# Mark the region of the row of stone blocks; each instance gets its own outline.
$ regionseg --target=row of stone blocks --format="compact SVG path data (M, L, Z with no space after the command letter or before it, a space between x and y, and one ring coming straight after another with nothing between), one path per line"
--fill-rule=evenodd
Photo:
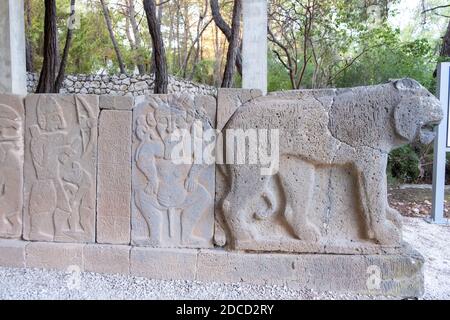
M0 240L0 265L5 267L24 268L41 268L67 271L76 266L80 271L129 275L165 280L193 280L207 282L234 283L244 282L261 285L278 285L293 288L309 288L320 292L353 293L367 295L380 295L398 297L417 297L423 294L423 258L409 247L405 247L402 254L390 255L337 255L313 254L247 253L208 249L173 249L138 247L118 245L52 243L46 242L30 242L15 240ZM383 276L377 279L378 272ZM378 270L373 266L380 266Z
M401 223L398 213L388 206L386 187L386 164L389 151L416 138L427 139L426 126L441 121L442 112L439 102L414 80L404 79L377 86L338 90L334 89L279 92L264 96L257 90L219 89L218 96L160 95L143 96L138 98L88 95L30 95L26 97L0 94L0 238L19 239L1 241L0 262L5 265L17 258L17 266L38 267L60 267L75 263L90 271L106 271L154 277L226 281L246 281L306 285L316 289L363 292L373 288L367 281L383 284L375 292L417 297L423 291L422 258L401 243Z

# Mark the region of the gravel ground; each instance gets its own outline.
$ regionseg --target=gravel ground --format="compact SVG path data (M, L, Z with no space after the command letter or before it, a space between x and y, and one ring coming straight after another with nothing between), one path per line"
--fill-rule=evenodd
M425 292L424 299L450 299L450 225L444 226L434 225L430 224L419 218L404 218L404 228L403 232L404 240L408 242L424 256L426 262L424 271L425 275Z
M137 277L114 275L103 275L92 273L82 273L79 287L74 289L71 281L71 276L64 272L48 271L33 269L18 269L0 268L0 299L216 299L271 299L275 300L290 299L386 299L390 297L374 297L340 294L335 294L331 292L320 293L309 290L295 290L280 286L262 286L243 284L208 284L190 281L167 281L153 280ZM450 247L447 243L450 239L450 227L431 225L418 218L405 218L404 238L423 254L426 260L425 279L426 291L424 299L450 299Z

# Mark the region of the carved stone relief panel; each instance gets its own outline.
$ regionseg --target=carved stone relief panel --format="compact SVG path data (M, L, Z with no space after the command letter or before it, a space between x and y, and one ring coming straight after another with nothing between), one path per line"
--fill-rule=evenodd
M23 200L22 196L23 180L23 136L24 114L23 98L19 96L2 94L0 96L0 237L5 238L19 238L22 233L22 212Z
M26 99L25 158L24 170L25 174L24 189L24 237L28 240L67 242L95 242L96 179L97 167L97 147L99 104L98 96L66 95L29 95Z
M218 200L219 206L216 213L224 219L227 241L231 248L244 250L340 253L380 253L401 248L401 220L397 211L389 207L387 199L387 185L386 170L388 154L392 149L416 140L430 142L428 127L439 122L443 118L439 101L416 81L404 79L381 85L338 90L318 90L296 91L271 95L254 99L237 110L225 127L227 158L230 150L247 156L244 163L234 162L225 166L224 170L227 186L224 197ZM252 132L256 138L252 145L248 140L239 143L235 136L228 136L228 131L246 133L249 137ZM250 161L250 155L257 155L256 161ZM268 167L274 170L267 174ZM268 157L272 162L265 162Z
M133 110L133 155L132 174L133 178L132 213L132 243L136 245L160 247L180 247L203 248L212 246L214 218L214 180L215 176L214 163L204 157L205 153L214 154L214 134L212 122L208 116L215 116L215 99L194 99L186 95L155 95L140 98ZM207 139L203 139L208 133L211 134Z

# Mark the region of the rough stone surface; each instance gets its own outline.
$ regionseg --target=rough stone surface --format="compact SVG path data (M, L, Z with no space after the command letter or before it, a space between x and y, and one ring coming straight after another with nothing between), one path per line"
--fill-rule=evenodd
M219 88L218 91L218 98L217 123L217 129L222 130L231 117L239 107L255 98L262 96L262 91L255 89L245 89L223 88Z
M77 75L67 75L63 83L60 93L65 94L92 94L118 96L127 96L136 97L138 96L152 94L154 89L154 79L153 75L99 75L86 75L81 74ZM187 93L191 95L205 95L216 96L217 90L215 87L191 82L184 79L169 76L168 93ZM29 93L35 92L39 78L39 74L31 73L27 73L27 88Z
M107 245L87 244L83 249L83 254L84 270L88 272L93 272L115 274L129 274L130 256L130 246L112 245Z
M62 243L34 242L31 242L26 245L25 251L26 253L26 267L35 268L41 268L61 270L67 270L68 268L73 266L83 270L83 250L84 244Z
M194 98L194 103L197 109L199 109L206 114L211 127L216 128L217 106L217 100L214 96L208 95L196 95Z
M65 242L95 242L95 218L97 151L98 96L85 96L29 95L26 99L25 156L24 175L24 238L30 240Z
M22 214L23 198L22 194L23 186L23 141L24 111L23 100L20 96L0 94L0 99L0 238L19 238L22 233Z
M264 254L201 250L198 257L197 279L201 281L217 281L226 283L247 282L263 285L285 285L292 288L309 288L321 291L346 292L375 295L379 294L397 296L421 296L423 292L423 259L419 254L408 247L403 247L402 253L394 255L326 255L303 254L299 255L268 253ZM380 281L370 278L380 274Z
M100 115L99 126L98 149L98 170L97 203L97 243L126 244L130 244L131 214L131 155L132 115L131 111L124 111L102 110ZM123 107L131 109L128 105Z
M342 253L356 253L385 252L399 247L401 242L399 214L388 206L386 172L388 153L394 148L420 138L421 142L429 142L432 137L425 126L437 123L443 118L439 101L415 81L404 79L382 85L340 90L305 91L300 99L294 94L268 96L255 99L238 109L226 126L226 130L266 129L257 133L259 143L263 137L268 142L268 128L272 139L278 138L279 164L271 167L270 174L266 174L262 169L268 169L262 158L273 146L251 151L249 142L239 143L236 149L233 135L226 142L228 151L246 147L249 155L259 154L253 164L247 155L244 165L228 165L225 170L228 184L228 192L221 204L222 216L226 223L229 247L246 250Z
M119 96L101 95L99 98L99 103L100 109L119 110L130 110L133 108L134 102L133 104L134 100L133 97L127 96Z
M0 266L7 267L18 267L22 268L25 267L25 248L28 242L17 240L0 240Z
M201 158L205 145L201 138L202 130L212 129L211 122L202 106L197 106L189 96L163 95L142 97L133 110L133 168L132 244L162 247L190 247L199 248L212 246L214 213L214 165L205 165ZM181 147L189 145L190 150ZM196 151L200 146L200 155Z

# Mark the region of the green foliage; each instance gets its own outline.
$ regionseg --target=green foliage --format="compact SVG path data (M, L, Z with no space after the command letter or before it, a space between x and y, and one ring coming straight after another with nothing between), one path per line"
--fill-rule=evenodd
M195 82L202 83L213 83L214 61L210 60L202 60L195 66L193 79Z
M408 77L416 79L429 89L434 92L435 88L435 80L433 76L437 61L433 45L429 43L427 39L419 39L408 42L401 42L399 39L399 31L395 30L390 34L391 40L379 46L358 60L337 79L336 85L340 87L347 87L361 85L368 85L386 82L390 79Z
M290 86L289 76L285 68L281 64L275 57L273 53L269 52L268 61L268 91L270 92L284 90L288 89Z
M388 166L387 171L390 182L411 183L416 182L419 177L420 173L419 166L420 161L418 156L414 149L409 145L394 150L389 156Z

